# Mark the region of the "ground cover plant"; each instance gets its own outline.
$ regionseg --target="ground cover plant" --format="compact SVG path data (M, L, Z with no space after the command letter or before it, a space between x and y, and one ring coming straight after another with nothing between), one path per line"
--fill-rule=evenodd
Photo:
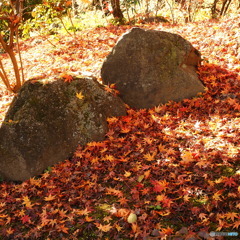
M105 141L89 143L85 146L79 146L72 158L54 166L50 166L42 175L21 183L0 182L0 239L173 239L207 239L209 231L239 232L240 220L240 164L240 134L240 80L239 17L214 21L207 21L182 25L158 24L152 23L141 27L168 31L179 34L188 40L202 53L203 61L199 71L199 75L206 88L204 93L195 98L161 105L149 110L144 109L137 111L129 108L127 116L108 119L109 129ZM116 42L119 36L133 26L110 26L75 33L75 37L64 35L52 39L54 46L42 38L32 38L21 43L22 55L26 78L38 81L45 81L60 77L68 79L71 74L93 74L101 80L99 72L104 59ZM0 92L0 115L2 120L12 97L1 85ZM7 57L3 62L8 70ZM111 87L105 87L109 91L115 91Z

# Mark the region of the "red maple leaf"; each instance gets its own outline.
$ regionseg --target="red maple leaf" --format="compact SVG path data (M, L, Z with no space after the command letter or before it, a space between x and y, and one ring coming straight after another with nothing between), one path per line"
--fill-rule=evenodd
M154 192L159 192L166 191L167 188L169 183L164 179L165 180L159 181L151 181L151 182L153 185L154 186L153 189Z
M238 184L234 181L233 177L229 177L229 178L226 177L223 181L224 183L225 188L226 186L233 187L231 186L235 186Z
M30 223L31 221L30 217L27 215L25 215L21 218L23 224L24 223Z
M59 74L61 75L58 77L63 78L64 82L69 82L73 81L73 77L70 75L65 73L61 73L63 74Z

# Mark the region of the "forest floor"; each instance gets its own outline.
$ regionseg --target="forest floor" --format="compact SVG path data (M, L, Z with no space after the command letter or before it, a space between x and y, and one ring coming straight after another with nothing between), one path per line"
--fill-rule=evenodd
M0 239L153 239L224 239L224 237L210 238L209 232L234 232L240 234L240 96L240 26L239 17L217 21L207 21L182 25L156 24L146 24L139 27L168 31L179 34L188 40L201 52L203 61L198 73L205 86L205 92L193 99L186 99L180 102L171 102L148 110L144 109L136 111L128 108L128 116L108 119L109 129L104 142L90 142L87 146L79 146L72 158L49 168L42 175L22 183L0 182ZM133 26L109 26L78 32L73 36L50 36L46 39L37 37L20 42L26 79L55 79L71 73L94 75L100 80L100 70L104 59L109 53L120 36ZM0 125L13 96L0 85ZM2 54L7 72L11 75L11 65L6 55ZM233 236L226 239L238 239Z

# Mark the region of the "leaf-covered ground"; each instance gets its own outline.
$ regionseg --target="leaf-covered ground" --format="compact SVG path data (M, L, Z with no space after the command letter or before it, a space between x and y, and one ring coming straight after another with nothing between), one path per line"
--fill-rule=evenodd
M163 239L167 236L171 239L214 239L209 237L209 231L240 232L240 120L240 49L239 18L233 18L217 22L208 21L180 26L160 25L147 25L143 27L178 33L187 39L202 53L204 60L199 70L199 74L206 87L206 92L193 99L187 99L180 102L170 102L150 110L138 110L128 109L128 116L108 119L109 129L105 141L89 143L86 147L79 146L73 157L49 169L42 175L19 184L4 181L0 185L0 239ZM109 52L121 34L132 26L122 27L111 26L79 33L75 39L62 35L58 40L52 39L53 43L58 45L54 48L49 42L37 38L28 40L22 43L23 57L28 78L43 79L54 78L69 72L79 72L92 74L98 77L103 59ZM0 111L2 121L11 97L2 87L0 93L1 100Z

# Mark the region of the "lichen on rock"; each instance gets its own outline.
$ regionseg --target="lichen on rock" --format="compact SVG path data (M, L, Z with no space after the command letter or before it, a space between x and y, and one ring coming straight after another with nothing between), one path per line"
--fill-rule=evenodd
M160 104L163 104L171 100L176 101L196 96L198 92L204 92L204 87L199 79L196 71L197 67L201 60L200 53L186 40L179 35L162 31L150 30L146 30L139 28L132 28L129 32L125 33L119 40L105 60L102 66L101 73L102 79L104 84L115 84L117 89L120 93L120 96L126 104L133 108L139 109L144 108L151 108Z
M125 106L121 99L114 95L104 90L104 86L99 83L95 78L76 78L69 83L59 80L43 85L39 82L29 81L24 84L20 90L19 94L15 97L7 113L4 121L0 130L0 164L1 162L0 175L5 179L16 180L21 181L40 174L45 169L49 166L66 159L71 155L79 144L83 145L92 141L99 141L103 140L108 129L106 118L108 117L124 115L126 114ZM80 91L84 97L81 99L76 96Z

